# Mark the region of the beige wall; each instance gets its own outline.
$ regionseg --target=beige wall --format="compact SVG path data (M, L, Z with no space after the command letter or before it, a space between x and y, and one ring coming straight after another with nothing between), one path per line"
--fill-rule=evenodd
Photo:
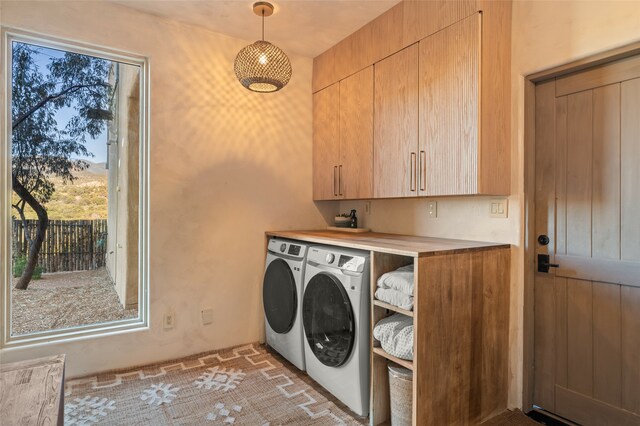
M523 341L524 265L523 259L524 217L523 211L524 199L524 77L531 74L595 53L640 40L640 1L513 1L512 37L512 135L513 140L512 165L512 194L509 198L509 219L489 219L489 197L445 198L438 199L438 219L428 219L426 200L373 200L370 215L364 214L364 202L341 202L340 211L357 208L363 224L375 230L444 237L506 242L514 244L512 263L510 346L510 379L509 406L522 407L523 365Z
M69 376L161 360L259 340L262 336L261 278L264 266L265 229L321 228L326 223L318 208L311 200L311 59L292 56L293 79L281 92L263 95L249 92L238 83L233 72L235 54L249 43L198 28L145 15L117 5L94 2L6 2L2 1L2 24L149 56L151 65L150 226L150 330L2 351L2 362L55 353L67 353ZM201 308L214 308L214 324L202 327L199 317ZM161 324L164 311L175 312L175 328L164 332Z

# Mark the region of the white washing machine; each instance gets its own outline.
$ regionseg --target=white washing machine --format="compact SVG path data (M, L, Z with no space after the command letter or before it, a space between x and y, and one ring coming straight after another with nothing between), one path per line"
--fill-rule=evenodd
M369 416L369 405L370 327L369 323L370 311L369 286L370 288L369 253L361 251L329 246L312 246L308 250L302 311L305 336L305 359L308 375L330 392L359 416Z
M298 368L304 371L305 365L302 321L301 316L301 308L303 292L303 282L306 257L308 246L297 241L272 238L268 243L265 272L263 282L263 303L265 318L266 343Z

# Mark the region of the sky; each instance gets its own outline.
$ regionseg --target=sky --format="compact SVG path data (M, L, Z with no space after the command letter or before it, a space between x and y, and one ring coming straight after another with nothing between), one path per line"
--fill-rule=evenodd
M97 138L93 139L88 136L86 145L87 149L94 156L82 156L72 155L72 158L79 159L83 159L98 163L106 162L107 156L107 137L106 128ZM63 51L38 46L40 51L35 60L39 67L40 72L46 76L48 73L47 66L51 58L58 58L64 55ZM55 118L58 124L58 128L63 129L71 118L78 113L72 108L62 108L56 112Z

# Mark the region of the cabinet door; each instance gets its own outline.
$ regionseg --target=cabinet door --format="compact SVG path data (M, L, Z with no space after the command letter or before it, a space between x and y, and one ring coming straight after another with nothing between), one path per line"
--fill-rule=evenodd
M402 197L416 196L424 181L418 177L420 157L418 150L418 45L415 44L375 64L374 153L374 197L379 198Z
M340 129L339 112L339 82L318 92L313 95L313 200L328 200L338 198L338 169L340 157L340 142L339 133Z
M477 13L419 42L419 69L420 75L419 88L420 150L426 151L426 190L423 195L451 195L474 194L478 192L479 148L479 96L481 24L481 15Z
M372 170L373 160L373 65L339 82L340 84L340 139L339 192L340 198L351 199L360 199L373 198L373 174Z

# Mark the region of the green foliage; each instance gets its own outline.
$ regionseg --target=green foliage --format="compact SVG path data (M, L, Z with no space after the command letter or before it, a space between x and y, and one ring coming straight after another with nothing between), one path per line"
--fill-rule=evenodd
M74 181L65 183L59 178L51 178L56 190L46 205L49 220L73 220L106 219L108 211L107 201L108 197L108 187L106 170L103 164L90 163L89 169L80 172L76 172ZM26 204L24 211L26 219L37 219L36 213ZM12 203L16 204L20 199L14 193ZM16 219L20 219L16 213Z
M24 271L27 263L27 259L24 255L14 260L13 265L13 276L16 278L20 277ZM32 279L41 279L42 273L42 267L37 265L34 270L32 277Z

